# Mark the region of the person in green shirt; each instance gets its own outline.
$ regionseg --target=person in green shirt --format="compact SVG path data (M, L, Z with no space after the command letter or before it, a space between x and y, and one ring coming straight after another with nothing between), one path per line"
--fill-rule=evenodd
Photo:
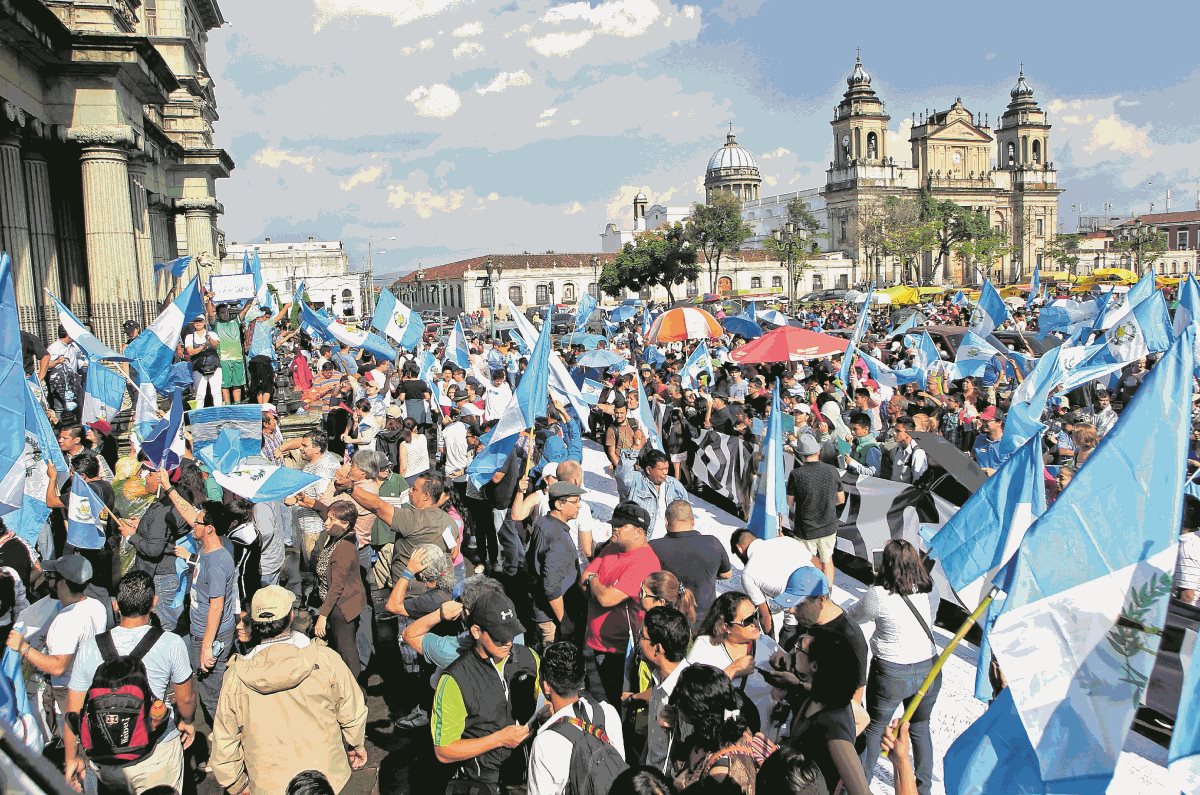
M225 405L240 404L246 379L241 321L255 302L248 301L237 317L232 317L229 304L222 304L215 309L215 319L211 323L219 339L218 351L222 373L222 390Z

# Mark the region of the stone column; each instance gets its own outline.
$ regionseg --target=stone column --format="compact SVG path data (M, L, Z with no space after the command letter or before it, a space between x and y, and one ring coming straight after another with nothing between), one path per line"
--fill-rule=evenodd
M156 290L153 269L154 262L152 240L152 231L149 213L147 192L145 186L146 164L141 158L134 158L129 164L129 192L131 200L132 219L137 259L136 266L141 306L137 318L143 329L156 318Z
M187 276L199 274L203 282L218 268L219 262L216 229L216 217L223 209L218 201L210 196L197 198L184 198L176 201L176 208L185 214L187 245L187 254L196 258L191 270Z
M32 257L32 269L40 307L40 321L42 334L47 339L55 339L57 334L57 314L45 290L49 290L60 299L58 251L51 194L49 166L44 153L33 149L26 149L23 161Z
M135 131L130 127L96 128L87 127L68 130L68 138L82 146L81 157L85 237L90 304L90 317L96 336L111 346L119 346L122 338L121 325L127 318L138 318L141 314L141 295L137 275L137 251L129 186L129 151L136 144Z
M37 286L34 282L25 188L24 172L21 161L21 140L16 134L8 133L0 137L0 246L11 256L20 328L24 331L38 333L38 305ZM5 102L5 111L12 107Z
M50 288L60 291L60 297L77 317L84 321L88 320L90 309L87 276L83 245L82 194L81 173L77 149L64 147L50 162L50 171L52 183L52 203L59 261L59 284Z

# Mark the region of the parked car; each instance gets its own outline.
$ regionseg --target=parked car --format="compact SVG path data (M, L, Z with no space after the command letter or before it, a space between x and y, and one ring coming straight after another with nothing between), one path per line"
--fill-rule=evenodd
M573 331L575 323L575 312L555 312L552 317L550 326L552 334L565 334Z
M999 330L985 338L998 349L1013 351L1040 356L1052 348L1061 345L1061 340L1052 335L1047 335L1043 338L1032 332L1019 332L1011 330ZM944 358L952 359L956 357L958 348L967 330L965 326L942 325L916 326L908 331L894 334L893 338L909 335L920 337L924 332L928 332L940 351L948 355Z
M807 294L798 300L798 304L806 304L837 301L845 300L848 290L844 289L822 289L824 290L814 291Z

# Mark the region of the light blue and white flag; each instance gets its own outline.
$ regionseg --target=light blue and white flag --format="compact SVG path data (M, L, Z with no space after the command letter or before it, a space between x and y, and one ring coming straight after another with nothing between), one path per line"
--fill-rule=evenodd
M191 262L192 258L189 254L167 262L155 263L153 269L156 276L160 273L165 271L169 271L172 277L177 278L183 276Z
M48 464L52 464L56 471L56 488L61 488L68 476L67 466L57 442L56 433L50 424L37 392L39 388L33 380L25 381L25 392L23 398L14 398L23 409L23 432L19 429L17 439L23 439L22 452L15 469L20 475L19 509L8 514L5 519L7 526L32 547L36 544L50 512L45 501L49 480ZM15 312L10 316L16 318Z
M7 253L0 251L0 516L22 508L25 487L26 471L22 463L27 447L25 430L27 413L26 404L28 389L23 368L22 349L11 260Z
M919 368L914 367L895 369L885 364L879 360L861 351L859 355L867 365L870 377L883 386L894 388L909 383L921 383L925 375Z
M0 717L24 745L36 754L40 754L46 745L46 736L43 730L43 721L38 718L31 706L22 668L20 654L14 649L6 648L0 661ZM24 629L23 624L15 628L19 631Z
M1153 353L1159 353L1168 349L1174 337L1165 301L1160 290L1156 291L1147 298L1138 303L1104 334L1094 345L1095 352L1081 363L1081 367L1108 364L1125 364Z
M372 320L372 326L394 341L401 347L414 352L419 346L425 333L425 324L419 315L397 299L390 290L384 289L380 293Z
M839 378L847 392L851 387L851 373L854 359L858 354L858 344L865 334L870 324L870 308L872 304L873 290L873 283L870 284L851 335L850 341L842 359L839 370Z
M262 406L258 404L240 404L215 407L205 407L188 411L187 418L192 438L193 451L198 455L199 451L213 445L223 430L232 429L237 435L239 440L239 449L243 457L260 456L262 449Z
M1038 327L1040 332L1062 332L1069 335L1074 334L1081 329L1091 329L1100 310L1096 301L1079 302L1072 300L1067 300L1056 305L1045 306L1040 311L1038 317Z
M1126 292L1117 305L1113 307L1111 297L1109 303L1109 309L1104 318L1102 328L1111 329L1130 313L1142 302L1150 297L1156 290L1156 274L1152 267L1132 288Z
M960 378L982 376L987 364L997 355L1003 353L981 336L972 331L967 331L960 342L956 355L955 368Z
M990 280L985 280L977 306L972 315L970 330L982 338L989 335L998 327L1010 319L1009 309Z
M146 435L140 439L140 450L156 468L165 467L170 470L178 465L186 448L182 430L184 412L183 408L182 391L178 390L173 393L171 408L167 416L154 424Z
M943 360L939 348L926 330L917 343L914 365L921 373L921 389L927 389L931 376L939 371L945 373L947 380L953 380L958 377L953 362Z
M586 326L597 307L597 301L590 293L586 293L578 302L574 320L574 331L577 332Z
M433 400L438 405L440 410L448 410L453 404L448 394L442 391L440 383L437 377L439 370L438 362L430 351L422 350L417 357L419 370L418 377L429 386Z
M453 361L456 365L464 369L469 369L471 365L465 335L461 322L461 318L457 318L447 341L446 349L447 357Z
M706 373L708 377L707 382L710 386L715 383L714 375L711 363L711 358L706 341L701 341L686 360L680 372L682 389L697 389L700 385L699 375Z
M546 416L549 393L551 349L552 334L546 333L539 335L529 358L528 366L518 385L512 402L494 427L480 441L486 446L467 467L468 476L477 489L501 467L514 448L521 433L532 428L537 418Z
M898 326L890 330L887 336L891 337L897 334L904 333L912 330L917 327L917 313L913 312L909 317Z
M1107 317L1109 307L1115 294L1111 291L1107 291L1097 295L1093 300L1096 305L1096 316L1093 318L1092 331L1100 331L1106 328L1105 321Z
M1032 522L1045 512L1046 502L1040 437L1031 437L1025 441L940 529L922 527L921 534L931 557L940 563L947 579L962 604L972 611L987 596L1002 570L1012 559ZM977 673L976 696L982 700L990 700L992 693L987 677L989 659L987 637L989 622L986 616L981 625L985 631ZM998 603L989 607L989 615L999 615ZM1003 591L1009 584L1000 576L998 585Z
M47 291L54 303L57 311L59 323L64 329L72 340L82 349L89 359L97 359L113 361L127 361L127 357L119 354L104 344L90 331L77 318L57 297Z
M188 322L204 313L204 304L200 290L198 277L193 277L183 288L180 293L148 327L126 346L124 353L140 375L149 379L158 391L165 394L171 391L170 383L172 378L171 366L185 326Z
M228 427L223 429L214 442L199 452L198 456L222 488L254 503L260 503L280 501L295 494L319 480L318 476L300 470L263 463L256 463L242 456L240 449L241 440L235 428Z
M85 425L99 419L111 423L123 406L126 391L126 382L122 375L93 359L87 370L84 398L81 409L81 422Z
M1040 297L1041 291L1040 271L1035 267L1032 277L1028 294L1026 300L1026 309L1030 308L1036 299Z
M1193 274L1189 273L1186 279L1180 286L1178 303L1173 320L1173 328L1177 336L1190 325L1200 333L1200 287ZM1200 340L1198 338L1196 356L1196 374L1200 377Z
M1184 678L1180 693L1179 704L1172 733L1168 754L1168 769L1178 790L1185 793L1200 793L1200 650L1193 645L1189 660L1181 653L1184 671Z
M385 339L365 329L352 331L344 325L327 316L318 314L302 300L299 305L302 322L315 331L322 339L347 345L351 347L364 349L377 359L391 361L396 359L396 351Z
M762 449L762 456L758 467L757 484L747 524L747 528L759 538L770 539L779 535L781 521L787 514L787 501L781 415L779 396L780 386L777 379L772 395L772 402Z
M994 704L982 720L990 726L986 741L972 734L969 748L956 741L947 763L949 793L974 792L989 784L988 793L1043 792L1104 793L1110 784L1118 758L1153 667L1172 585L1182 507L1191 410L1194 332L1189 327L1150 373L1117 423L1052 506L1029 529L1013 561L1006 603L989 636L1002 665L1019 723L1015 726ZM1036 756L1036 771L1028 770L1028 756L1002 757L981 750L1012 744L1022 728ZM1032 779L1043 784L1039 789L1018 789L1012 781Z
M549 382L551 393L555 398L573 409L584 431L589 429L589 404L583 399L578 386L560 357L551 352L548 356L550 368L550 378ZM516 329L528 345L531 355L541 334L523 313L518 312L507 298L502 299L517 325Z
M104 548L105 543L104 516L107 509L103 502L81 476L77 474L72 479L72 484L67 507L67 542L79 548L93 550Z
M952 305L959 306L969 306L969 300L962 290L958 290L952 299Z
M1027 440L1036 437L1040 439L1046 427L1041 420L1051 394L1065 376L1059 358L1064 355L1064 346L1054 346L1039 358L1032 371L1014 390L1004 424L1004 433L999 449L1002 457L1013 455Z
M244 250L243 271L252 275L255 292L254 301L257 306L266 308L275 311L268 283L263 279L261 262L257 248Z
M646 432L647 440L655 449L662 451L664 450L658 425L655 419L653 409L648 400L639 372L635 369L634 374L638 397L638 421Z
M587 404L593 406L597 405L604 388L603 384L593 379L585 378L581 387L580 392L583 399Z

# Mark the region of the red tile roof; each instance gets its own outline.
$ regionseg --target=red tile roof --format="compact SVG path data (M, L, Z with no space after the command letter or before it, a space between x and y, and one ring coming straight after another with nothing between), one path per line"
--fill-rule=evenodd
M1122 226L1139 221L1145 224L1152 224L1183 223L1200 222L1200 210L1190 210L1188 211L1153 213L1143 214L1135 217L1133 220L1124 222Z

